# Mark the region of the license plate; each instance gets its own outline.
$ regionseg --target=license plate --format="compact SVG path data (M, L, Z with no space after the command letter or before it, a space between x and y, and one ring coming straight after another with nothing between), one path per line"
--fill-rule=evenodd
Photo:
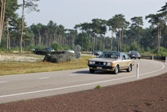
M102 67L97 67L97 69L102 69Z

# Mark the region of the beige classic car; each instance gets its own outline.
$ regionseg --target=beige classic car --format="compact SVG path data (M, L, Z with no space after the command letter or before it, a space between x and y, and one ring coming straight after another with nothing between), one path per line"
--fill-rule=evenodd
M94 73L96 71L111 71L115 74L116 74L121 70L126 70L128 72L132 71L132 67L134 66L134 60L130 59L130 58L127 54L123 52L113 51L109 51L105 52L102 52L98 57L94 58L88 60L88 64L90 73Z

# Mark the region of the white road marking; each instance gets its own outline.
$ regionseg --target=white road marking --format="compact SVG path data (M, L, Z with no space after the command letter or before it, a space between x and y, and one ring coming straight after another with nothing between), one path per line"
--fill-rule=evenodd
M45 79L49 79L49 77L40 77L42 78L37 78L41 80Z
M160 63L163 67L160 69L154 71L141 74L140 73L141 77L143 75L149 74L160 71L166 67L164 65Z
M130 78L135 77L136 77L134 74L133 76L129 76L115 79L100 81L95 82L84 84L76 85L63 87L57 88L48 89L35 91L26 92L13 94L4 95L0 96L0 98L10 97L14 96L25 95L39 93L51 91L55 91L60 90L73 88L85 86L96 84L109 82L121 80ZM166 67L164 65L160 63L162 66L162 68L154 71L141 74L140 75L140 76L145 75L156 72L160 71Z
M0 81L0 83L6 83L8 81Z

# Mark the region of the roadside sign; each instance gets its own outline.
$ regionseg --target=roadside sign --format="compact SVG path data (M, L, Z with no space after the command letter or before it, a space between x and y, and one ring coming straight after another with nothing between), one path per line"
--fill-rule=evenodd
M81 50L81 46L80 45L76 45L75 50L76 51L80 51Z
M75 56L76 58L80 58L81 55L80 52L75 52Z
M80 54L81 46L80 45L76 45L75 50L75 56L76 58L80 58L81 52Z

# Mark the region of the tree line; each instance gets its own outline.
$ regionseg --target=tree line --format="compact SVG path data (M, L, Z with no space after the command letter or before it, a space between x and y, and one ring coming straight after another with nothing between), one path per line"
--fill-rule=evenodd
M125 15L121 14L117 14L107 20L102 19L98 18L93 18L90 23L86 22L80 23L75 25L73 29L66 29L63 25L59 25L53 21L49 21L47 25L43 25L42 23L34 24L28 27L24 19L25 19L24 15L25 11L29 13L32 11L39 11L37 8L38 4L34 4L40 0L23 0L23 4L18 4L16 0L1 0L0 9L1 16L0 19L0 48L1 50L5 49L9 50L14 49L19 49L20 53L22 52L22 46L24 50L30 50L31 48L50 47L50 46L57 50L75 49L75 45L79 44L82 48L82 51L86 51L101 50L101 51L110 50L122 51L137 50L141 52L145 52L162 53L167 52L167 24L166 26L167 18L167 2L154 14L149 14L144 17L140 16L132 17L130 22L126 20ZM149 28L143 28L143 20L146 19L150 24ZM20 17L16 12L18 8L22 8L22 16ZM111 33L111 37L105 36L108 31L112 32Z

